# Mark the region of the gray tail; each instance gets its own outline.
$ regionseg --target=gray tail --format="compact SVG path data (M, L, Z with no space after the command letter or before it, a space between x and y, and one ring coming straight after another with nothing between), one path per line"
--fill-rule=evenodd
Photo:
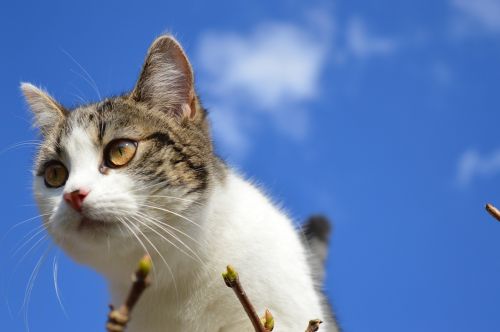
M319 215L314 215L307 220L302 227L304 241L309 253L309 263L318 292L322 295L322 304L325 310L325 313L329 313L327 316L322 318L328 322L329 327L328 331L335 332L341 331L336 319L333 309L324 292L325 265L328 254L328 249L332 227L330 222L325 216Z
M328 253L328 247L331 231L331 224L325 216L319 215L314 215L309 218L302 227L306 242L306 247L309 248L310 255L309 256L309 261L314 274L316 283L319 285L323 285L325 273L325 264Z

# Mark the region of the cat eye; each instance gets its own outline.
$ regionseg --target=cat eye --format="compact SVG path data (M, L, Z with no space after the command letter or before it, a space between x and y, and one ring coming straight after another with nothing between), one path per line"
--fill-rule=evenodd
M47 187L55 188L60 187L66 183L68 176L68 172L65 166L59 162L55 161L50 163L45 167L44 174L44 180Z
M116 168L124 166L130 162L134 156L136 152L137 146L137 142L131 140L123 139L119 139L113 141L106 146L104 153L104 159L106 166L112 168Z

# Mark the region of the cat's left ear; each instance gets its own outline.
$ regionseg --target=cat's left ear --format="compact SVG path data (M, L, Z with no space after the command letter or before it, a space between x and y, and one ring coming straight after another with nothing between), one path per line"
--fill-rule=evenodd
M165 35L156 39L150 47L139 78L134 89L130 96L134 101L146 103L149 107L159 109L165 112L186 118L192 119L196 114L196 97L194 87L194 82L193 71L185 53L179 43L171 35Z
M68 111L46 92L29 83L21 83L20 87L30 108L34 115L35 121L34 125L38 127L44 136L50 133L60 121L61 121L68 115Z

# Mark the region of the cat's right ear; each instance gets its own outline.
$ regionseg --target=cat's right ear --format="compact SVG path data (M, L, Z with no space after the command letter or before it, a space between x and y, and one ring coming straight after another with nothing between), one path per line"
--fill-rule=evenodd
M194 88L193 70L185 53L178 41L172 35L163 35L156 39L150 47L138 81L130 96L134 100L138 102L143 102L151 107L156 108L164 112L178 116L192 119L197 115L196 99Z
M59 122L65 118L68 113L66 109L62 106L46 92L29 83L22 82L20 87L30 108L34 115L35 121L34 125L39 128L44 136L48 134L55 126Z

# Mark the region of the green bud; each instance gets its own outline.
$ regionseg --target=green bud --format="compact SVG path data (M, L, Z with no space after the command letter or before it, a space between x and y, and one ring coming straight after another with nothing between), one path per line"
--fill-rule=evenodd
M271 331L274 329L274 318L271 312L267 309L266 308L265 314L261 319L266 330Z
M140 260L137 272L142 276L145 278L150 272L152 268L152 261L150 256L148 255L146 255Z
M235 269L230 265L228 265L227 268L226 272L222 273L223 278L225 282L228 287L232 287L232 286L236 281L238 277L238 275Z

